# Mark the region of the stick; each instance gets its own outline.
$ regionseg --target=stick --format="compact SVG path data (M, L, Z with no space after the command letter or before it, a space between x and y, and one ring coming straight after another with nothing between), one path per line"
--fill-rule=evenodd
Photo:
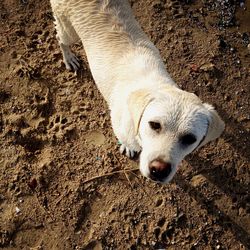
M82 184L85 184L96 179L98 179L104 177L110 176L121 173L131 172L139 170L139 168L135 168L133 169L126 169L122 170L114 171L110 173L102 174L104 175L95 176L91 178L84 181L83 182Z

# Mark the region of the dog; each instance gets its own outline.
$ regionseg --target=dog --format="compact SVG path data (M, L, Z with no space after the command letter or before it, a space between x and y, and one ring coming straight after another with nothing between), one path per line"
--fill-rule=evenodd
M141 28L134 16L127 0L51 0L51 4L54 15L58 41L63 55L63 59L67 69L79 70L80 63L70 49L70 45L80 40L83 44L95 83L107 102L111 112L112 127L116 136L121 143L120 151L129 157L133 157L136 153L140 152L140 171L146 177L156 182L163 183L168 183L176 173L178 166L185 156L209 142L219 137L224 129L224 123L212 106L203 102L194 94L180 89L170 76L166 70L158 50L151 42Z

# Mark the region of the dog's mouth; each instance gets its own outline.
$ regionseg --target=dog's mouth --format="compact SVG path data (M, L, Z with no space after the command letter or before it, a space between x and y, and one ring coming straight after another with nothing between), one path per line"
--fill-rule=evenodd
M164 184L170 182L165 180L166 179L158 179L152 176L149 176L149 179L154 182L161 184Z

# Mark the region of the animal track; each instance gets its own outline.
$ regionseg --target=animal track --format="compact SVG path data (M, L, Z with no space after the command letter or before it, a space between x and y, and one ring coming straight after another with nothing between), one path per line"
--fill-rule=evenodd
M61 115L55 115L57 116L53 116L48 126L48 132L53 138L54 136L59 139L60 139L66 136L66 137L71 138L75 137L76 133L75 134L76 130L75 127L65 116Z
M184 12L182 7L179 1L171 1L168 6L169 7L173 17L175 18L179 18L182 17Z
M56 115L49 124L49 129L52 131L58 132L59 130L63 130L65 127L67 122L67 118L64 118L60 115Z
M5 131L5 135L9 136L12 140L13 143L16 144L20 145L26 149L27 151L34 152L42 149L46 143L47 142L46 137L46 136L37 134L37 129L39 126L43 121L44 120L27 120L24 115L20 114L12 114L8 116L7 115L1 123L1 116L0 119L0 132L1 130L1 126L4 131ZM4 129L2 123L5 122L4 125Z

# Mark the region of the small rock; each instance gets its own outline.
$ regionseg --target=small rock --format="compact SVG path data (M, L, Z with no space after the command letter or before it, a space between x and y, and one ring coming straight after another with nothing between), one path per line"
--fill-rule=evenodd
M193 178L191 180L191 185L194 187L200 186L204 184L205 182L206 184L206 179L203 175L199 174L200 175L193 176Z
M238 211L239 216L243 216L245 213L245 211L241 206Z
M225 101L229 101L230 100L230 96L229 96L226 94L225 93L224 99Z
M15 207L16 214L19 214L21 211L18 207Z
M199 242L197 240L193 245L195 248L197 246Z
M236 48L231 47L230 50L233 54L236 50L234 49Z
M206 63L201 66L200 67L201 70L205 71L205 72L214 70L215 69L215 65L212 63Z
M173 31L173 27L171 26L166 29L170 32Z

